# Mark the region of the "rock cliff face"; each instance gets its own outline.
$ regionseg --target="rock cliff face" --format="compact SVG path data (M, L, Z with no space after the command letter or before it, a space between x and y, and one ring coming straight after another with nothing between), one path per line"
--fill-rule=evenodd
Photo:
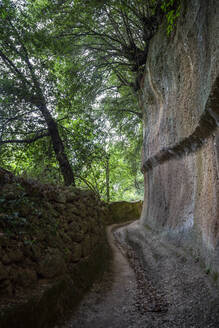
M196 257L202 258L207 266L218 272L219 268L219 137L218 129L219 119L219 82L218 47L219 33L218 18L216 14L217 0L195 0L193 1L183 1L180 17L172 36L168 37L163 24L151 41L142 88L141 102L144 118L144 139L142 161L142 168L145 178L145 194L144 205L140 221L141 227L146 225L158 232L162 238L186 247L193 251Z

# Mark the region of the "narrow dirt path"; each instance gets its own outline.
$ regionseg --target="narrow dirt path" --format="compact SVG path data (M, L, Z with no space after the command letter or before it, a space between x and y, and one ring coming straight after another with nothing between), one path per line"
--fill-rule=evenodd
M136 324L135 304L137 291L137 286L135 274L126 257L121 252L115 243L114 237L112 231L121 226L122 225L112 225L107 228L107 238L113 252L113 261L111 267L111 272L106 273L102 282L94 284L92 290L87 294L76 312L73 316L71 320L64 325L63 328L112 328L110 327L120 328L137 327Z
M216 298L211 312L207 307L212 298L206 284L206 277L202 276L201 270L196 265L196 271L190 273L192 278L188 277L188 273L191 268L191 264L183 261L160 244L152 242L154 248L152 256L151 249L152 245L149 244L144 250L148 255L148 263L145 271L145 264L142 266L133 248L126 244L120 237L121 225L112 225L107 228L107 238L113 252L113 258L110 271L105 273L103 280L95 284L92 289L85 297L77 310L67 322L60 327L65 328L156 328L219 328L219 305ZM154 268L153 263L159 254L159 267ZM168 261L174 261L174 270L170 265L164 266ZM187 290L189 285L192 290ZM201 310L206 310L206 314Z

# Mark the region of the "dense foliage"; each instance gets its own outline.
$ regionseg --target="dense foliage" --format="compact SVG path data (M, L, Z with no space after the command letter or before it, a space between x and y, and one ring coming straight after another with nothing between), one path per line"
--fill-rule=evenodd
M138 95L148 51L149 43L161 22L163 16L170 17L169 21L172 25L179 12L174 1L150 0L146 1L140 0L95 1L87 0L34 0L2 0L0 6L0 165L17 173L56 183L75 184L82 187L87 186L107 200L120 198L131 199L142 197L143 183L140 171L140 154L142 135L141 119L142 114L138 104Z

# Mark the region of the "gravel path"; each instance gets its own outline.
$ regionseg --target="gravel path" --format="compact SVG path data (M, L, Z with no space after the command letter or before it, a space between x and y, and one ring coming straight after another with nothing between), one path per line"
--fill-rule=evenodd
M180 256L152 238L152 243L147 245L146 254L141 254L147 259L147 263L142 263L142 257L138 258L138 250L136 253L136 244L133 248L125 242L120 232L123 228L118 229L118 225L113 225L107 228L107 232L108 240L113 252L113 259L110 272L106 272L102 281L94 284L92 290L87 294L77 310L65 324L60 327L65 328L159 328L219 328L219 292L217 288L210 283L209 277L200 269L199 265L186 260L184 257Z

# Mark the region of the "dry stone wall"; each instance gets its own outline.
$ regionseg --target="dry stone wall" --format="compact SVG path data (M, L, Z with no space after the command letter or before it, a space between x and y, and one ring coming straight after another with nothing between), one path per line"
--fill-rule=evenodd
M108 206L108 213L107 218L108 216L107 223L109 224L126 222L127 221L133 221L139 219L141 214L143 202L140 200L138 201L129 202L125 201L121 201L111 202Z
M219 22L217 12L218 2L214 0L195 0L193 1L182 1L181 13L175 29L170 37L166 36L165 22L156 34L150 44L149 51L142 88L141 102L144 119L144 139L142 159L142 168L145 178L145 200L140 223L141 227L148 226L159 233L162 239L166 239L191 250L196 257L204 260L206 266L215 271L219 272L219 135L218 131L219 117L219 67L218 62Z
M83 294L100 272L104 270L109 257L108 248L105 238L105 231L104 224L106 209L103 203L90 191L84 191L74 188L63 188L50 185L43 185L36 182L14 177L10 172L0 169L0 328L49 327L67 308L78 303Z

